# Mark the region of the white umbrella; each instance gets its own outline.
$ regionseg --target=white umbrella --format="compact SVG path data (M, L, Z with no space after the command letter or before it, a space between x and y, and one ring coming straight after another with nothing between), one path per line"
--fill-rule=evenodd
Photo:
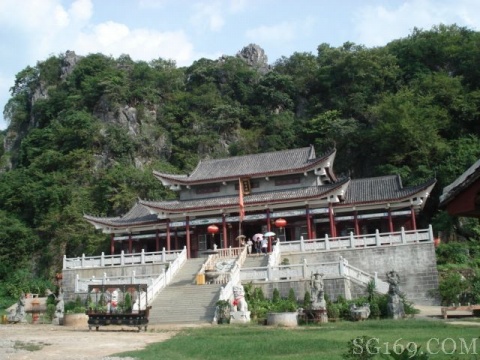
M271 232L267 232L263 235L266 237L269 237L277 235L275 233L270 231Z
M254 235L253 234L252 240L255 241L259 241L263 239L263 234L259 233L258 233Z

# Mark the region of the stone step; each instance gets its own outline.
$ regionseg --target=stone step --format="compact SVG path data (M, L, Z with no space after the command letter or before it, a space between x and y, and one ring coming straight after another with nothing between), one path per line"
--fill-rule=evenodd
M257 255L253 255L247 256L242 266L244 268L259 267L263 267L268 265L268 256L261 255Z
M149 323L154 324L211 322L214 316L216 307L216 303L221 289L221 285L195 285L197 272L201 269L205 259L188 259L175 276L172 282L156 296L152 304L152 308L150 312Z

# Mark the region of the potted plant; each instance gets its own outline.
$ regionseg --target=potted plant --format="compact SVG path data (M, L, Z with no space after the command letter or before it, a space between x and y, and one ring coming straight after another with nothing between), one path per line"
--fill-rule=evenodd
M66 302L64 307L65 311L63 318L63 326L73 326L78 327L87 326L88 319L88 315L86 315L87 310L83 305L79 297L74 301Z
M299 307L296 300L295 294L293 289L290 288L288 298L283 299L278 296L278 290L274 289L274 294L277 294L272 299L271 305L267 313L267 325L273 325L282 326L293 327L298 325L298 309Z

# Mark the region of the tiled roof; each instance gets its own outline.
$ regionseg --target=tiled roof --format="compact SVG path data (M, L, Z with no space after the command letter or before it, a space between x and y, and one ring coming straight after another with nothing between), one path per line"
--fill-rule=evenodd
M433 179L423 184L417 186L404 188L399 175L391 175L387 176L351 180L345 198L345 204L358 204L373 203L381 201L392 201L404 199L414 195L419 192L422 191L435 184L436 180Z
M219 209L223 207L237 207L239 199L238 196L226 196L222 197L184 201L148 201L140 200L128 213L121 217L116 217L104 218L84 215L85 219L90 222L112 227L125 227L150 223L154 224L159 222L156 214L150 214L149 207L158 211L175 212L181 212L199 210ZM244 203L246 207L267 203L271 204L285 202L289 202L301 200L315 199L327 196L330 192L343 186L348 183L348 178L334 184L330 184L317 187L310 187L292 190L275 191L252 194L244 197Z
M326 198L331 192L347 185L345 200L341 205L349 205L368 204L404 200L434 185L437 180L433 179L423 184L417 186L404 188L398 175L385 176L353 180L346 178L335 183L314 187L309 187L297 189L254 193L244 197L245 207L261 204L272 204ZM222 197L210 198L182 201L178 200L172 201L150 201L140 200L128 213L121 217L102 218L85 215L85 219L90 222L113 227L126 227L135 225L152 224L160 222L155 214L150 214L149 207L155 211L175 212L177 213L202 210L220 209L226 207L238 207L238 196L224 196Z
M348 182L348 178L333 184L329 184L317 187L311 187L289 190L253 193L244 197L244 203L245 207L267 203L271 204L278 203L320 198L327 196L330 192L343 186ZM181 212L205 209L213 209L232 206L238 206L239 196L225 196L221 197L181 201L139 201L143 205L158 210L162 210L168 212Z
M149 209L137 202L130 210L129 212L124 215L120 217L96 217L88 215L84 215L84 218L88 221L105 225L110 226L128 226L134 224L136 225L154 223L160 222L159 221L156 214L151 214Z
M453 182L449 186L444 187L442 195L441 194L439 207L445 207L448 203L454 199L457 194L458 194L479 178L480 178L480 158L468 169Z
M177 175L162 173L154 171L156 177L165 179L182 184L192 184L215 180L220 181L230 179L235 179L241 177L254 177L269 176L283 174L296 173L308 170L322 162L326 162L330 161L330 169L333 165L333 161L336 150L334 149L321 157L316 158L313 146L303 148L265 153L233 157L218 159L204 160L200 161L194 171L188 175Z

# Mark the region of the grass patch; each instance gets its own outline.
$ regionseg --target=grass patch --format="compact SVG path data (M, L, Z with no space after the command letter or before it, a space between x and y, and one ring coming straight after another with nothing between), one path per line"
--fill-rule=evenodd
M14 345L14 349L19 350L23 350L32 352L41 350L46 344L30 342L15 341Z
M145 350L117 354L116 356L129 356L144 360L163 358L171 360L180 359L283 359L294 359L311 360L326 359L331 360L342 359L347 350L349 341L364 336L375 338L374 345L379 354L374 358L381 358L380 354L388 352L397 352L411 342L421 347L423 351L430 351L430 359L453 359L456 355L460 359L476 359L474 352L480 352L480 341L476 344L479 334L479 327L463 327L450 325L445 322L419 319L397 320L371 320L363 322L340 322L324 324L320 326L299 327L294 329L278 328L256 325L241 326L227 325L216 326L209 328L197 328L184 330L174 337L164 342L150 345Z

